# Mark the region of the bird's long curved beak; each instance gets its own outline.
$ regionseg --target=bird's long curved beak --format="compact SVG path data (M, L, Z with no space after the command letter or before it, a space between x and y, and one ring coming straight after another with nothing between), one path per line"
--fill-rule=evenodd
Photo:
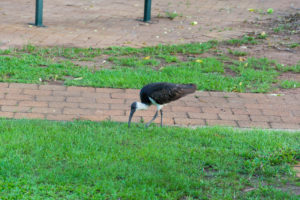
M135 109L131 109L131 110L128 122L128 128L130 128L131 120L136 110Z

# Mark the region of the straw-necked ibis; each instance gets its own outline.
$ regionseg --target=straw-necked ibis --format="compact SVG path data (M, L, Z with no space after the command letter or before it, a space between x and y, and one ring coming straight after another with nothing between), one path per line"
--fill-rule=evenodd
M128 123L128 127L130 127L131 120L136 110L144 110L148 109L149 106L154 105L157 107L157 110L151 121L147 123L146 126L147 127L156 119L158 115L158 111L160 111L161 117L161 127L162 125L163 117L163 113L162 109L164 105L170 102L177 100L182 97L183 97L188 94L194 93L196 90L196 85L194 84L176 84L170 83L161 82L157 83L151 83L143 87L140 92L140 98L141 102L133 102L131 105L131 110Z

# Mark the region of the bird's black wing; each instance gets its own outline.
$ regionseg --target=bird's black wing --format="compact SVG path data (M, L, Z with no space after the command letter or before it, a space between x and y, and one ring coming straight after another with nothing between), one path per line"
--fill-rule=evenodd
M193 84L182 84L162 83L153 83L144 87L141 91L141 98L142 100L142 96L146 97L151 97L157 103L161 105L164 104L174 101L188 94L192 93L196 90L196 86Z

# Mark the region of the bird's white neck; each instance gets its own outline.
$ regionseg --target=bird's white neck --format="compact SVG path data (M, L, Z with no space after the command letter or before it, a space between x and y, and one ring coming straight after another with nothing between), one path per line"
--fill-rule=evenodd
M136 110L144 110L148 109L149 105L139 102L136 102Z

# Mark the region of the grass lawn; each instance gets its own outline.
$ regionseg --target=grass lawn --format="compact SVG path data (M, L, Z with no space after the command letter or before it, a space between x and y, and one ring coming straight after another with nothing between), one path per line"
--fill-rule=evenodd
M164 81L178 83L193 83L197 84L199 90L237 92L269 92L281 88L291 88L300 87L300 82L287 80L278 80L279 75L287 71L298 73L300 72L300 63L293 66L284 66L273 60L269 60L265 58L259 58L247 57L247 53L229 49L232 47L243 45L254 46L266 39L259 36L244 36L244 37L221 42L215 41L211 41L203 43L197 43L177 45L160 45L152 47L139 48L121 47L113 47L105 49L99 49L61 48L57 47L51 48L44 48L28 45L21 49L0 50L0 82L40 83L41 84L52 82L68 85L100 87L125 88L140 88L147 83ZM219 50L220 45L226 45L226 52Z
M55 122L36 120L12 120L0 119L0 199L168 199L296 199L300 199L287 188L292 185L299 189L300 185L296 180L291 166L300 156L300 132L288 132L253 130L238 130L217 127L193 129L169 127L160 128L153 126L147 129L138 124L128 129L126 124L109 122L96 123L92 122Z

